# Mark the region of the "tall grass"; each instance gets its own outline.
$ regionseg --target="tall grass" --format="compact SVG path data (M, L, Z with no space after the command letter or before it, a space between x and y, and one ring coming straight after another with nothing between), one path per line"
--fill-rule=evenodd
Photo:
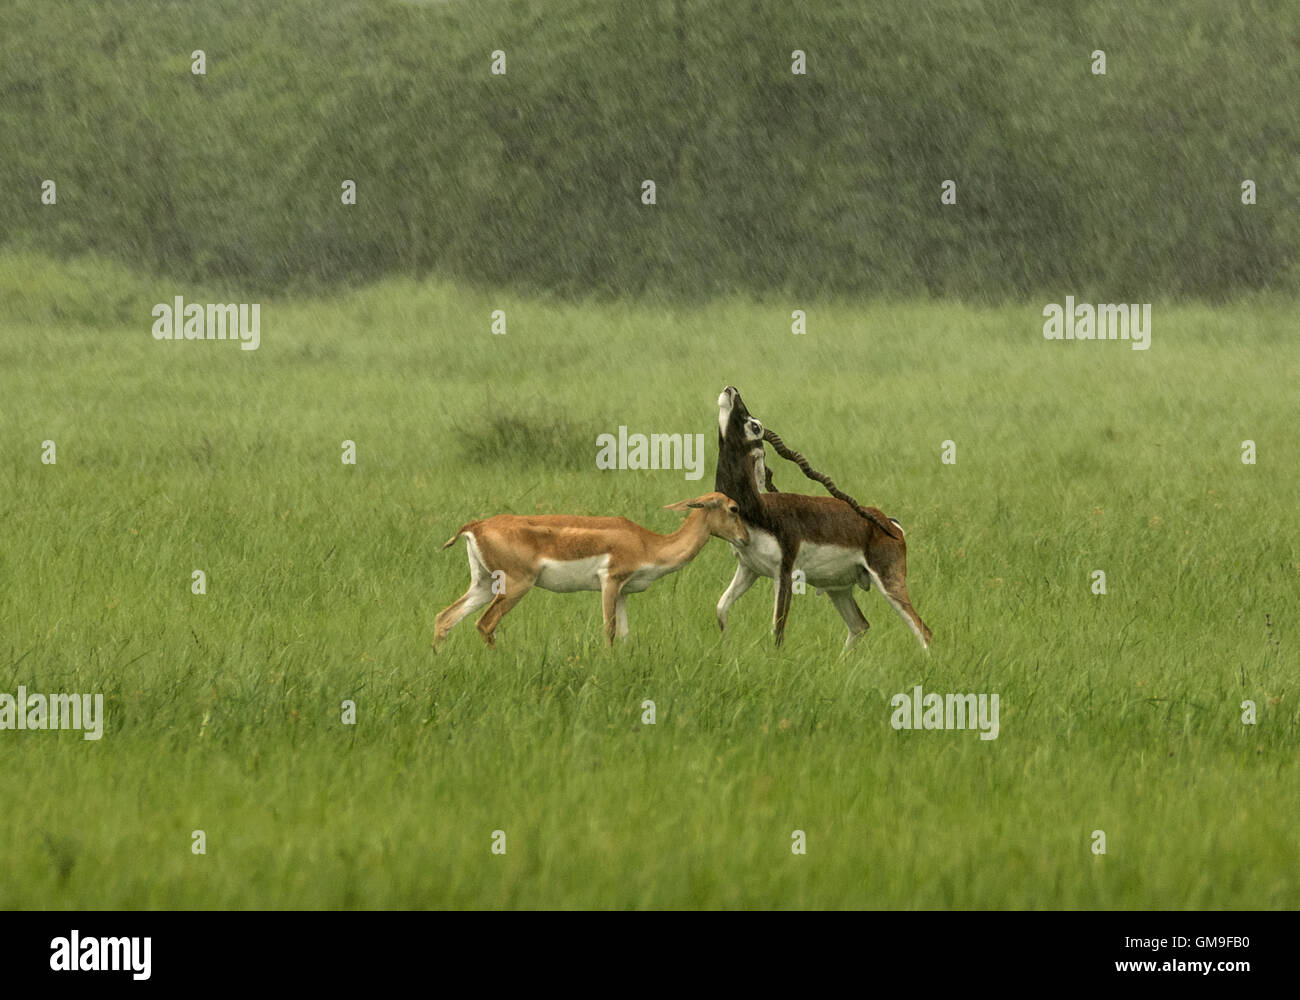
M791 337L785 301L730 298L705 307L566 304L448 284L395 281L326 301L263 301L262 347L153 341L147 305L175 290L87 263L71 276L31 258L10 258L0 326L0 690L104 692L109 716L101 742L70 733L0 731L0 907L1297 907L1294 831L1300 812L1294 636L1300 558L1293 390L1300 367L1287 301L1257 300L1229 310L1156 302L1152 348L1044 341L1038 306L839 305L810 310L808 336ZM716 393L736 383L754 412L864 503L878 504L907 527L911 596L936 636L928 657L876 593L859 595L874 628L853 653L841 655L843 626L824 598L797 596L783 649L769 642L771 584L761 583L733 609L730 632L718 635L712 610L735 565L727 546L712 541L694 563L629 601L631 639L606 652L596 595L531 594L503 622L494 654L465 622L434 655L431 618L466 587L464 551L439 547L463 520L502 511L624 514L661 532L677 523L663 505L710 489L678 472L598 472L595 436L615 429L703 433L712 450ZM919 684L928 692L999 692L1001 734L894 731L888 699ZM136 289L144 309L94 325L75 320L97 286ZM778 461L781 489L818 489ZM487 332L495 308L510 316L505 338ZM208 573L207 596L189 593L193 569ZM342 440L357 442L357 466L340 463ZM1258 465L1241 464L1242 440L1257 442ZM42 441L56 441L58 465L40 464ZM808 855L790 853L792 831L806 831ZM357 725L340 724L343 700L357 702ZM1094 569L1107 572L1107 595L1090 593ZM207 855L191 854L192 831L206 831ZM1107 855L1091 854L1092 831L1106 831ZM507 854L490 853L492 831L506 831ZM956 442L957 464L939 462L942 441ZM1246 699L1258 704L1258 725L1241 724ZM644 700L656 702L657 724L641 725Z

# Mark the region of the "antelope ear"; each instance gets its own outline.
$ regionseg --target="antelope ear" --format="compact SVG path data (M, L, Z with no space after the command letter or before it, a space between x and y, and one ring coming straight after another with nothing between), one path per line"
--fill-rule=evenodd
M679 501L678 503L667 505L664 509L679 511L684 511L691 509L713 507L718 506L718 501L713 498L700 497L687 500Z

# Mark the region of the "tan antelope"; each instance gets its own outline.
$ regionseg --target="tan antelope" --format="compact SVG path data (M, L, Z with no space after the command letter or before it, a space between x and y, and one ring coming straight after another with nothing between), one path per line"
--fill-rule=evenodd
M762 576L776 581L773 626L776 644L781 644L790 606L794 570L802 571L806 584L824 591L848 627L845 649L850 648L871 627L853 597L854 585L868 589L873 581L925 649L931 644L931 631L911 604L906 585L906 544L900 523L876 508L864 508L865 518L845 501L832 497L763 491L765 474L764 446L765 430L761 422L749 414L736 388L727 386L719 397L719 454L715 488L737 499L751 541L734 547L739 567L717 606L718 626L725 631L730 606Z
M743 546L749 536L735 502L716 492L666 506L668 510L689 512L680 529L669 535L659 535L623 517L499 515L463 525L443 547L450 547L462 536L466 538L471 581L467 592L436 616L434 648L460 620L487 603L488 607L475 625L488 647L495 647L494 631L502 619L534 586L556 592L601 591L606 640L627 636L626 594L645 591L653 582L691 562L713 535Z

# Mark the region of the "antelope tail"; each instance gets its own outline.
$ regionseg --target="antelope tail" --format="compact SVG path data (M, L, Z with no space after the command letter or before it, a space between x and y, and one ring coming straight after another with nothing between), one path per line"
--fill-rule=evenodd
M441 547L444 549L449 548L477 522L467 522Z

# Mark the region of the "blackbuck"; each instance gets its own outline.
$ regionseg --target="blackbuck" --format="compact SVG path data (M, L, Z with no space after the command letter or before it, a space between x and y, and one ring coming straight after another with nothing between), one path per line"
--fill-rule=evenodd
M713 535L743 546L750 539L735 502L717 492L669 505L665 509L688 513L683 525L671 535L659 535L623 517L499 515L465 524L442 547L449 547L462 537L466 538L471 581L467 592L436 616L434 645L435 649L459 621L483 605L489 605L475 625L488 647L495 647L494 631L504 616L534 587L556 592L601 591L605 632L609 644L628 634L625 594L644 591L655 581L689 563Z
M826 594L849 628L844 648L851 648L870 626L852 595L855 584L867 591L873 581L926 649L932 634L911 604L906 587L906 543L901 525L876 508L859 508L833 496L812 496L763 490L770 481L764 457L764 440L776 438L746 408L736 388L728 386L719 397L719 452L715 489L735 498L750 535L749 544L733 546L739 564L733 579L716 606L719 627L725 631L729 609L760 577L771 577L776 582L773 621L775 642L781 644L791 602L794 571L801 571L805 582Z

